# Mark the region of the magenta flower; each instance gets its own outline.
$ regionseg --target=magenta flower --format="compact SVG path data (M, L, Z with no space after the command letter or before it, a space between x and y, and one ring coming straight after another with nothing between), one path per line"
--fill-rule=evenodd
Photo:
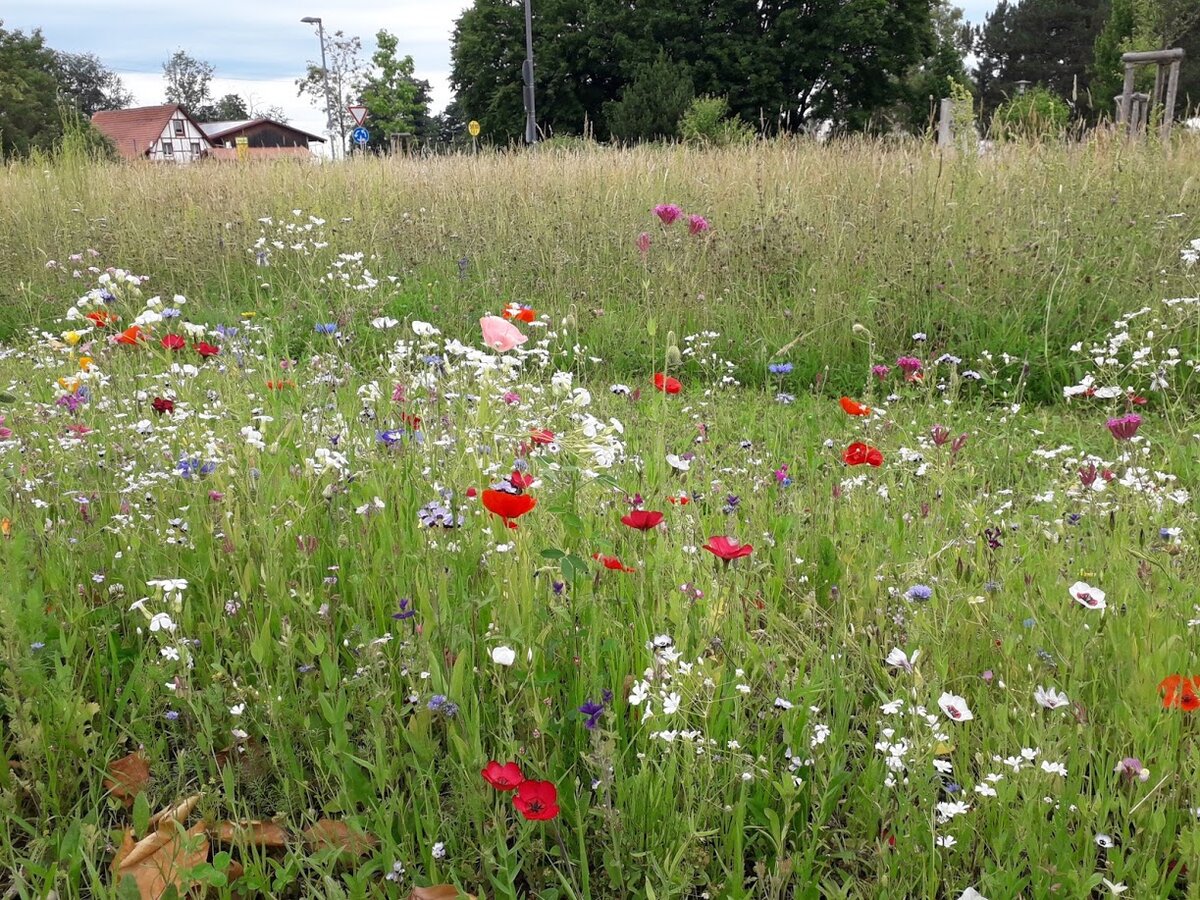
M0 440L7 440L11 438L13 434L12 430L4 426L5 418L4 416L0 416Z
M638 252L644 257L648 254L651 244L651 237L648 232L641 232L635 242Z
M1141 760L1137 758L1130 757L1126 757L1119 762L1114 770L1115 774L1120 775L1127 783L1131 783L1136 780L1143 782L1148 781L1150 774L1149 770L1145 768Z
M682 209L678 206L674 204L660 204L654 208L654 213L665 226L670 226L683 215Z
M950 433L949 429L945 426L940 424L935 424L931 429L931 436L936 446L941 447L949 441Z
M707 220L701 215L694 214L688 216L688 226L690 235L695 236L702 234L710 230L710 226Z
M1108 429L1115 439L1119 441L1125 441L1131 439L1136 433L1142 423L1142 419L1138 414L1131 413L1124 416L1108 419L1106 424Z
M905 356L897 359L896 364L903 372L907 380L913 380L922 368L922 364L920 360L914 357Z
M873 376L882 381L882 380L886 379L890 372L890 366L879 364L872 366L871 372Z

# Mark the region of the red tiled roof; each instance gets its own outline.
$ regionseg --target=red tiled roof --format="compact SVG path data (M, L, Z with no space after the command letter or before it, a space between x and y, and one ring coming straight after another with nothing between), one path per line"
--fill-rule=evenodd
M112 141L118 151L123 157L131 159L143 158L160 136L169 121L179 108L178 103L158 106L96 112L92 117L92 124Z
M270 160L287 158L308 159L316 159L315 155L306 147L247 147L249 160ZM208 151L207 158L222 161L237 161L237 148L215 147Z

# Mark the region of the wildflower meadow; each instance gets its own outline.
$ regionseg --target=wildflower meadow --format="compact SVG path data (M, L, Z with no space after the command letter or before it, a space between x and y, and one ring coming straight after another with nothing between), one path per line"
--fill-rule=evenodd
M9 293L0 356L0 884L6 897L789 898L1200 897L1200 679L1196 480L1200 472L1200 216L1188 157L1110 147L941 158L924 148L797 147L546 154L543 194L519 200L538 156L229 170L203 174L46 163L0 171ZM169 229L154 224L153 197L174 204Z

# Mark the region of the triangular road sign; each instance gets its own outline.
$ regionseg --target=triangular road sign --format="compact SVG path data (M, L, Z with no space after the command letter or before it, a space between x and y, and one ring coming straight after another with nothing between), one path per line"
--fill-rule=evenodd
M365 106L357 105L352 105L347 107L347 108L357 125L362 125L367 115L368 111Z

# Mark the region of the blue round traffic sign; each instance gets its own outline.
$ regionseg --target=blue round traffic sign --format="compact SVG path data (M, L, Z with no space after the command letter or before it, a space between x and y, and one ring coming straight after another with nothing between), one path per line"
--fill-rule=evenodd
M352 139L358 144L362 145L368 143L370 136L368 129L362 126L357 126L352 133Z

